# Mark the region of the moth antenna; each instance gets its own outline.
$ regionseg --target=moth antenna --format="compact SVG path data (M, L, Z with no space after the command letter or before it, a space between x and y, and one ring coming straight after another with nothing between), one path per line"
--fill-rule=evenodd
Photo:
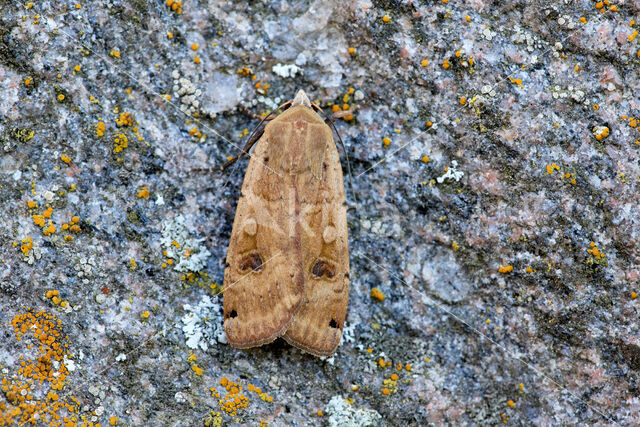
M268 116L264 117L260 123L253 129L251 134L245 145L238 154L234 156L230 159L222 166L221 165L221 170L225 170L243 156L249 154L249 151L258 140L262 136L264 129L259 129Z
M325 114L326 118L325 121L333 130L337 136L339 142L342 147L347 162L347 166L349 177L350 186L352 191L352 195L357 206L358 206L358 202L355 189L353 182L353 178L348 154L342 139L334 123L333 119ZM311 104L316 108L324 113L322 109L315 104Z
M293 101L287 101L281 105L275 110L271 110L254 128L251 133L247 142L240 152L225 163L221 168L221 170L225 170L243 156L249 154L249 151L262 135L264 130L260 128L265 121L269 120L270 116L274 114L274 111L285 110L290 107Z

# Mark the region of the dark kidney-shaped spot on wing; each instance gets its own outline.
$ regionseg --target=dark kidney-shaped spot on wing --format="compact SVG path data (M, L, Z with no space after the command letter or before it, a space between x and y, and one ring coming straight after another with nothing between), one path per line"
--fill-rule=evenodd
M312 268L312 274L315 278L319 278L324 277L331 279L335 276L335 266L332 264L322 260L318 259L315 263Z

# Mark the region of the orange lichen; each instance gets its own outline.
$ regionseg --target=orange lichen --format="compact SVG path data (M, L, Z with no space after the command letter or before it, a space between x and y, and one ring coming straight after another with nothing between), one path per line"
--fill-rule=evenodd
M61 159L64 163L69 164L71 161L70 157L68 155L64 154L62 154Z
M513 271L513 266L509 265L505 266L500 265L498 271L500 273L505 274L509 273Z
M592 131L596 139L596 140L600 141L603 140L609 136L610 131L608 127L604 126L595 126Z
M378 288L376 287L372 289L371 288L370 294L371 298L381 302L384 301L385 297L384 293Z
M53 315L43 311L36 312L30 309L25 312L14 316L11 321L16 341L25 341L26 348L36 354L19 356L19 367L12 372L5 368L0 386L6 400L0 401L0 426L9 425L61 425L60 420L75 424L77 419L73 414L78 412L78 405L73 397L68 399L60 393L67 381L68 371L64 362L67 357L65 338L61 332L61 322ZM39 385L44 384L46 389Z
M170 9L178 14L182 13L182 1L170 0L166 0L166 6L170 8Z
M592 255L594 259L599 260L603 259L605 255L598 248L596 243L592 241L591 243L590 241L590 249L587 250L588 253Z
M384 137L382 140L384 146L387 147L391 144L391 139L387 137Z
M429 65L429 61L427 59L423 59L421 62L421 66L423 67L427 67Z
M202 137L202 133L195 127L193 127L193 128L189 130L189 134L193 137L197 139L201 138Z
M450 63L446 58L443 62L442 66L445 70L450 68Z
M28 236L28 237L22 240L21 251L25 257L26 256L27 256L29 252L33 247L33 242L30 236Z
M150 194L146 186L142 186L144 187L141 187L137 194L138 198L141 198L148 199L148 198Z

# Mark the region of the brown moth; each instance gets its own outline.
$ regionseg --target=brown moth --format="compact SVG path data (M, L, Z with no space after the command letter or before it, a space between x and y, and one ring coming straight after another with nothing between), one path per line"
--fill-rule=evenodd
M310 102L304 91L300 90L287 109L267 124L249 161L237 207L227 255L223 289L224 327L229 343L235 348L246 348L263 345L281 337L296 347L318 356L328 356L334 353L340 341L348 304L349 264L345 193L341 165L331 129L314 109L321 110Z

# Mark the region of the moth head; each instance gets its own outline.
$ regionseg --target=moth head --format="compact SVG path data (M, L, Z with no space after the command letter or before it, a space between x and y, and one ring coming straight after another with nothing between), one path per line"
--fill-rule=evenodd
M311 103L308 97L304 91L304 90L300 89L295 96L295 97L292 102L291 107L294 107L298 105L303 105L308 107L311 108Z

